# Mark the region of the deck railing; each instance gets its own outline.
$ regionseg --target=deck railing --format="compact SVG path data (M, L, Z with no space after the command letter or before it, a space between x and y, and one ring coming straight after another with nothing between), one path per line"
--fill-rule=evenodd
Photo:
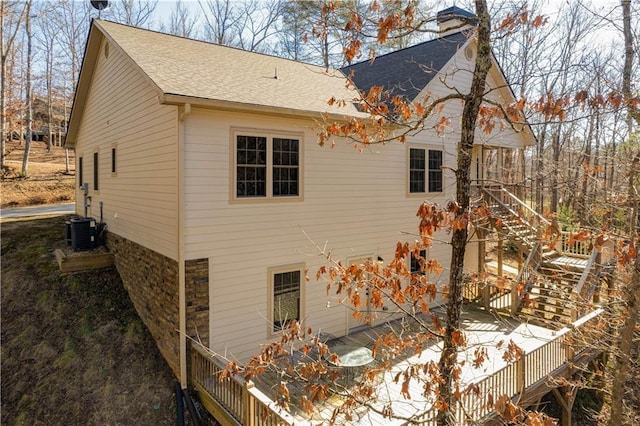
M505 279L499 284L493 279L471 279L464 283L462 291L462 295L464 299L476 303L480 303L486 310L495 310L507 312L511 312L513 301L511 296L516 289L515 282Z
M562 231L560 237L561 251L565 254L576 257L588 258L591 254L593 245L591 238L579 240L571 237L576 234L568 231Z
M532 248L515 281L514 296L510 314L515 315L520 308L527 294L534 284L536 277L536 273L540 265L542 259L541 252L540 243L536 242ZM522 282L522 287L521 291L517 291L518 285L519 287Z
M457 408L457 418L476 422L493 413L494 407L488 403L488 395L492 395L495 402L501 394L513 398L525 393L528 388L553 378L553 373L573 363L577 356L582 354L586 350L593 349L594 339L584 338L584 332L588 324L593 325L604 311L600 308L588 314L571 325L560 330L554 339L531 351L523 354L520 358L488 376L466 386L467 390L463 394Z
M190 382L200 394L204 406L224 424L232 424L250 426L278 426L291 425L295 423L291 415L277 406L277 404L256 388L252 382L236 377L220 380L221 375L225 368L225 363L196 342L191 342L190 351Z
M464 384L464 389L455 411L459 423L476 423L493 414L495 410L495 402L504 395L511 399L518 399L526 395L527 389L549 382L566 367L573 364L589 350L595 350L597 337L588 336L604 310L599 308L557 332L556 336L541 346L531 351L523 353L518 360L509 363L502 368L483 378ZM191 362L190 381L204 399L203 403L223 424L255 426L280 426L296 424L295 419L288 413L277 406L271 399L254 387L252 382L235 377L221 381L220 376L224 368L224 363L200 345L192 342L190 353ZM436 410L429 410L417 418L422 425L435 425Z

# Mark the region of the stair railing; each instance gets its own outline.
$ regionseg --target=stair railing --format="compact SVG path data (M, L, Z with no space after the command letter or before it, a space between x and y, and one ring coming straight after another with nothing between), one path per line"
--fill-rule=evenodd
M506 190L494 188L481 188L485 196L485 200L489 206L497 204L502 209L512 216L519 218L522 223L531 228L534 234L538 236L542 234L540 230L528 218L524 216L516 209L514 203L507 201L509 199L518 199ZM510 226L506 221L503 221L502 226L506 227L512 235L518 235L517 231ZM534 242L521 238L526 245L531 248ZM523 205L530 209L521 200L517 200L520 202L515 204ZM545 223L549 223L546 219L539 216Z
M536 242L530 252L513 284L516 287L512 289L512 301L511 314L514 315L520 310L523 302L533 286L536 280L536 273L540 266L542 259L540 251L540 243ZM519 286L522 286L522 292L518 291Z
M576 286L571 293L570 298L574 305L574 307L572 315L577 319L585 313L586 308L590 302L597 287L598 287L598 283L602 278L600 272L601 268L598 262L600 251L594 247L592 251L587 264Z

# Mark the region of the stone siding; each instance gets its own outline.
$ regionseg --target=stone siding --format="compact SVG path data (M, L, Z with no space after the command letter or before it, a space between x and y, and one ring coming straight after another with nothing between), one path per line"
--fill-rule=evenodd
M178 262L110 232L107 235L107 246L115 256L115 264L130 297L138 314L152 335L161 353L177 377L180 377L179 344L179 307Z
M187 334L195 339L199 339L205 346L209 346L209 262L207 258L199 259L185 261L186 320Z

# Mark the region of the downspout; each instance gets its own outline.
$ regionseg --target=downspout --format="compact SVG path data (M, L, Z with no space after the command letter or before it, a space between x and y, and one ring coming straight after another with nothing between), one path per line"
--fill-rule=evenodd
M191 111L191 105L188 103L183 107L178 119L178 141L177 154L178 180L177 184L178 220L178 256L179 302L179 341L180 349L179 353L180 361L180 384L183 389L187 388L188 384L187 369L187 341L186 318L186 291L185 274L184 213L184 158L185 130L184 121L186 117Z

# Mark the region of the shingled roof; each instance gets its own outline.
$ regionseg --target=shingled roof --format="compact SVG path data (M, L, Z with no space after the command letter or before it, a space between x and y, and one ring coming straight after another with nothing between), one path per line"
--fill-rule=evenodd
M351 99L358 94L346 88L346 78L338 71L277 57L180 37L96 19L94 24L102 34L118 46L149 78L162 94L229 102L237 105L271 107L281 110L322 113L327 112L346 115L360 115L350 103L346 108L330 107L327 102L331 96L341 99Z
M382 86L387 93L392 97L396 95L402 95L408 100L413 100L420 92L443 68L446 64L468 40L466 32L458 32L447 36L425 42L400 50L376 57L374 61L365 61L342 68L341 71L347 76L351 76L352 81L363 93L367 93L372 86Z

